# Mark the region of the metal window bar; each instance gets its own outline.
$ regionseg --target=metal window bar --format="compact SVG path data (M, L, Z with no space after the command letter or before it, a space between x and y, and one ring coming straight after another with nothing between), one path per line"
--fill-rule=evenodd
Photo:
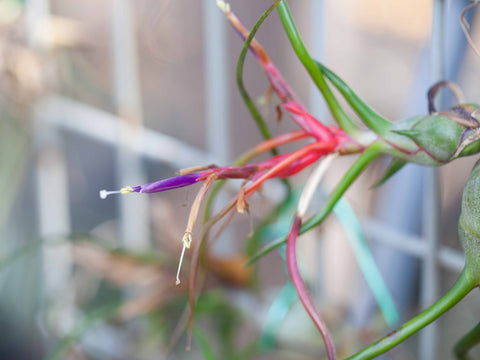
M423 225L422 232L425 240L427 251L423 259L421 284L420 303L422 309L425 309L436 301L438 296L438 276L439 278L437 263L439 242L440 207L438 169L436 168L427 169L424 186L423 211ZM445 63L444 59L445 49L445 35L444 31L445 25L445 4L444 0L434 0L433 5L432 38L431 76L432 84L445 78ZM419 335L420 342L418 352L419 359L433 360L437 358L437 348L436 343L438 323L434 322L425 328Z
M177 167L186 167L197 163L229 160L229 131L228 122L229 106L225 68L226 50L222 21L212 1L205 0L204 16L205 26L209 26L205 40L210 57L206 55L206 109L208 142L209 146L207 153L172 138L143 127L137 72L135 39L130 0L113 0L112 13L117 14L117 20L112 28L112 54L115 65L116 96L120 118L86 105L61 97L51 97L39 102L36 108L36 121L43 124L41 137L50 132L53 146L58 157L54 163L58 171L50 171L49 164L39 156L37 166L39 225L41 235L69 232L68 197L63 155L57 132L60 128L96 139L101 142L114 146L118 145L114 134L129 120L136 131L136 141L132 144L121 143L120 148L128 148L128 155L119 153L119 178L125 181L132 168L121 165L125 160L135 169L134 174L141 177L140 157L147 157ZM403 234L391 228L385 227L373 220L364 220L364 228L371 238L404 252L422 259L424 264L423 269L422 306L430 305L437 297L438 264L459 272L464 264L463 255L438 243L438 214L430 210L438 208L438 189L436 171L431 171L427 179L424 203L426 222L422 239ZM444 0L434 0L432 80L443 78L444 69L443 58L443 16ZM48 20L48 0L29 0L27 8L29 20L28 31L32 39L39 33L38 28ZM420 334L419 358L434 359L436 327L434 323ZM142 233L141 247L146 246L148 237L148 224L136 224L124 233ZM57 183L56 192L58 196L52 199L43 185L45 181ZM50 256L45 252L46 274L62 272L57 268L53 269ZM313 2L312 7L315 11L324 11L325 7ZM122 212L122 228L126 226L128 215ZM316 50L322 55L323 40L319 40ZM66 284L65 279L55 281L59 289ZM53 218L57 219L54 226L48 220ZM118 57L123 57L123 63L119 63ZM318 29L314 28L313 37ZM31 46L36 46L35 39ZM45 180L45 173L50 177ZM313 92L310 98L315 99Z
M111 60L113 64L114 94L119 119L118 124L119 141L117 152L117 174L119 182L119 188L128 184L141 184L146 183L142 161L136 149L142 144L141 130L143 126L143 119L138 71L136 34L134 20L134 2L130 0L111 0L112 9ZM150 240L148 209L149 197L139 197L135 198L123 196L119 198L120 208L120 235L122 242L127 249L141 251L149 248Z

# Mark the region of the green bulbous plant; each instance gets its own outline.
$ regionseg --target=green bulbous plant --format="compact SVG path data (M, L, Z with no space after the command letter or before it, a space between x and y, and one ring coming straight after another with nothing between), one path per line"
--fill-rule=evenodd
M462 208L458 226L458 233L465 255L465 265L459 278L450 290L439 300L420 314L386 336L347 359L352 360L371 359L387 351L432 322L449 310L474 289L480 286L480 171L480 161L478 161L473 169L465 187L462 199ZM480 324L466 335L455 347L455 353L459 359L466 359L466 354L469 349L480 342Z
M394 130L393 132L407 137L415 143L421 151L420 151L408 159L411 162L419 163L423 165L439 165L453 160L459 146L459 141L465 129L447 116L439 115L431 115L412 119L415 121L409 121L410 128L403 130Z
M462 200L462 210L458 226L459 238L464 251L466 260L465 267L466 274L474 284L480 284L480 196L480 159L475 165L465 187Z

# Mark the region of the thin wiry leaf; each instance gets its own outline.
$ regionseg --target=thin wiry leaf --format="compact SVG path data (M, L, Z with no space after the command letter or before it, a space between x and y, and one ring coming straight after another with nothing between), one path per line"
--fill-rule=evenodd
M382 185L402 168L406 163L406 161L402 160L393 159L388 166L385 172L381 178L373 187L374 188L380 187Z
M476 54L476 55L480 57L480 52L479 50L473 41L473 40L469 32L470 28L470 25L466 19L465 15L467 11L475 7L480 3L479 1L476 1L471 4L465 7L461 13L460 17L460 21L461 27L466 37L467 42L468 42L472 49Z

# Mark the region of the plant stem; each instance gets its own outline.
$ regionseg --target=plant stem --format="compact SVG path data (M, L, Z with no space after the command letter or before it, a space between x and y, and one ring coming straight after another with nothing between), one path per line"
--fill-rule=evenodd
M468 359L467 354L470 349L476 345L480 343L480 322L474 328L461 338L459 342L455 345L454 352L458 360L464 360Z
M277 7L282 23L294 50L314 82L324 97L333 115L344 131L353 136L359 131L357 127L341 107L325 80L322 73L317 66L315 62L311 57L305 47L296 27L287 4L285 0L282 0Z
M330 333L325 323L317 311L310 295L307 287L300 272L297 260L296 243L301 225L301 218L297 215L295 218L287 240L286 256L288 269L292 282L294 285L299 298L308 314L318 329L323 339L327 354L329 360L336 360L336 354L334 343Z
M450 309L462 299L477 285L468 274L465 268L456 282L450 290L439 300L427 309L400 327L381 339L348 358L347 360L358 360L371 359L386 352L426 326Z

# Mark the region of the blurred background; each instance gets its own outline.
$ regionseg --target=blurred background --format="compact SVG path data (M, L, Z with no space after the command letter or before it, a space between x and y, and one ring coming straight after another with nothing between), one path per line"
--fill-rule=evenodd
M326 356L318 334L298 301L286 274L282 250L272 252L247 269L242 265L260 247L288 231L296 203L288 204L272 213L285 194L282 185L274 180L251 200L249 216L236 215L211 248L203 267L206 274L198 301L191 351L186 351L185 323L187 314L189 253L179 287L174 284L184 227L196 190L187 188L149 196L121 196L100 200L97 191L145 183L174 175L181 168L212 164L226 165L262 139L236 89L235 70L242 43L212 0L110 0L106 1L0 0L0 183L4 189L0 203L0 359L314 359ZM362 226L395 305L387 323L359 269L340 214L327 220L322 229L302 237L300 258L317 305L334 336L341 359L385 334L401 321L405 321L433 302L453 284L464 262L457 239L457 223L463 186L476 159L469 157L440 168L439 174L409 165L378 191L370 189L385 166L380 160L352 186L345 196ZM459 83L468 101L479 103L479 59L467 44L458 17L469 1L313 0L289 2L293 15L310 53L337 73L371 106L392 120L427 113L426 90L441 77ZM479 321L480 301L476 292L429 328L385 355L385 359L451 359L453 344ZM257 37L288 82L315 116L327 123L334 121L292 50L275 11L258 31ZM267 80L254 58L248 55L244 71L246 88L257 102L272 132L278 134L297 128L287 116L277 122L274 100L266 102ZM232 8L249 28L272 2L231 0ZM323 195L333 188L354 158L337 159L323 184ZM218 208L234 195L239 184L234 182L217 199ZM467 14L474 42L479 43L474 9ZM292 180L299 190L311 170L306 170ZM319 210L324 197L320 193L311 211ZM261 220L270 213L270 223Z

